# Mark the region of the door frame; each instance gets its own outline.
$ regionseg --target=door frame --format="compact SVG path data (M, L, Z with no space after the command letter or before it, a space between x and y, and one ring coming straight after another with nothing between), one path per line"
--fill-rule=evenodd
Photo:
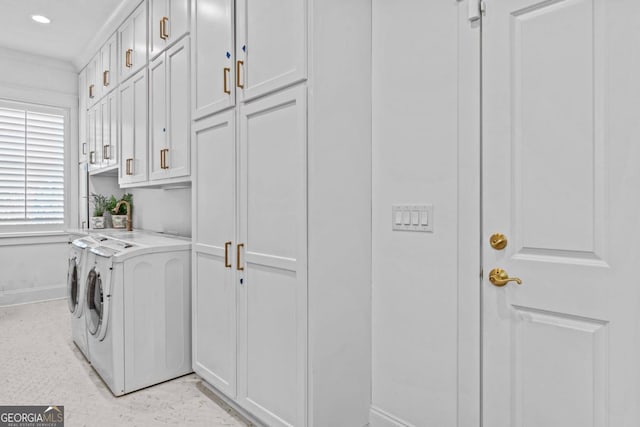
M481 19L470 20L470 11L480 5L478 0L458 0L458 52L459 56L458 95L458 267L457 275L458 299L458 427L482 426L482 269L482 204L481 192L482 180L482 124L481 103L482 99L481 50Z

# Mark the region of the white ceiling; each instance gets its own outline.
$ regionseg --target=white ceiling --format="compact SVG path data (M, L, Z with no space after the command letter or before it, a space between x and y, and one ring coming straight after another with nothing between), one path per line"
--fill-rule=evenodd
M70 62L74 62L80 56L109 18L121 4L130 2L130 0L0 0L0 46L34 54L42 55ZM51 24L39 24L31 19L31 15L43 15L51 19Z

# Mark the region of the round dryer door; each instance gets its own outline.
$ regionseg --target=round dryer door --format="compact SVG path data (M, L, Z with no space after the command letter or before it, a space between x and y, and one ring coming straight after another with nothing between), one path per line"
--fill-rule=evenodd
M87 316L87 326L89 331L92 335L96 335L100 329L102 323L104 310L104 297L102 280L99 273L96 272L95 268L92 268L87 277L87 286L86 290L87 300L87 307L88 311Z
M75 313L78 308L78 295L79 291L78 274L78 261L76 257L69 258L67 281L68 301L69 308L71 313Z

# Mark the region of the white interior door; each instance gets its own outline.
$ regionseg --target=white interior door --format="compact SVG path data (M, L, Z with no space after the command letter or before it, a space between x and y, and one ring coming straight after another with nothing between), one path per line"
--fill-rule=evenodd
M236 232L236 166L235 111L231 110L196 122L193 129L194 159L197 175L193 183L194 263L193 300L194 370L208 382L232 398L236 398L236 332L237 328L236 305L237 284L234 279L235 263L234 253Z
M640 179L637 108L640 98L640 57L629 53L638 49L640 5L637 1L600 0L488 0L483 25L483 397L484 426L492 427L569 427L640 426L640 291L635 267L640 259L638 216ZM490 284L490 272L497 267L522 280L521 286L513 282L500 287ZM504 249L493 249L488 242L493 233L504 233L508 243Z
M270 426L305 426L307 299L306 241L306 87L299 86L242 106L240 112L240 228L239 243L243 244L237 266L242 269L238 275L239 282L238 399L240 404Z

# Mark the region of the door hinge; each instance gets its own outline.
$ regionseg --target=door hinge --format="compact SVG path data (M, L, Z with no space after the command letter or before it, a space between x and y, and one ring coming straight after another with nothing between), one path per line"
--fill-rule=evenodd
M486 12L486 1L482 0L479 3L479 7L481 15L484 16L485 16Z

